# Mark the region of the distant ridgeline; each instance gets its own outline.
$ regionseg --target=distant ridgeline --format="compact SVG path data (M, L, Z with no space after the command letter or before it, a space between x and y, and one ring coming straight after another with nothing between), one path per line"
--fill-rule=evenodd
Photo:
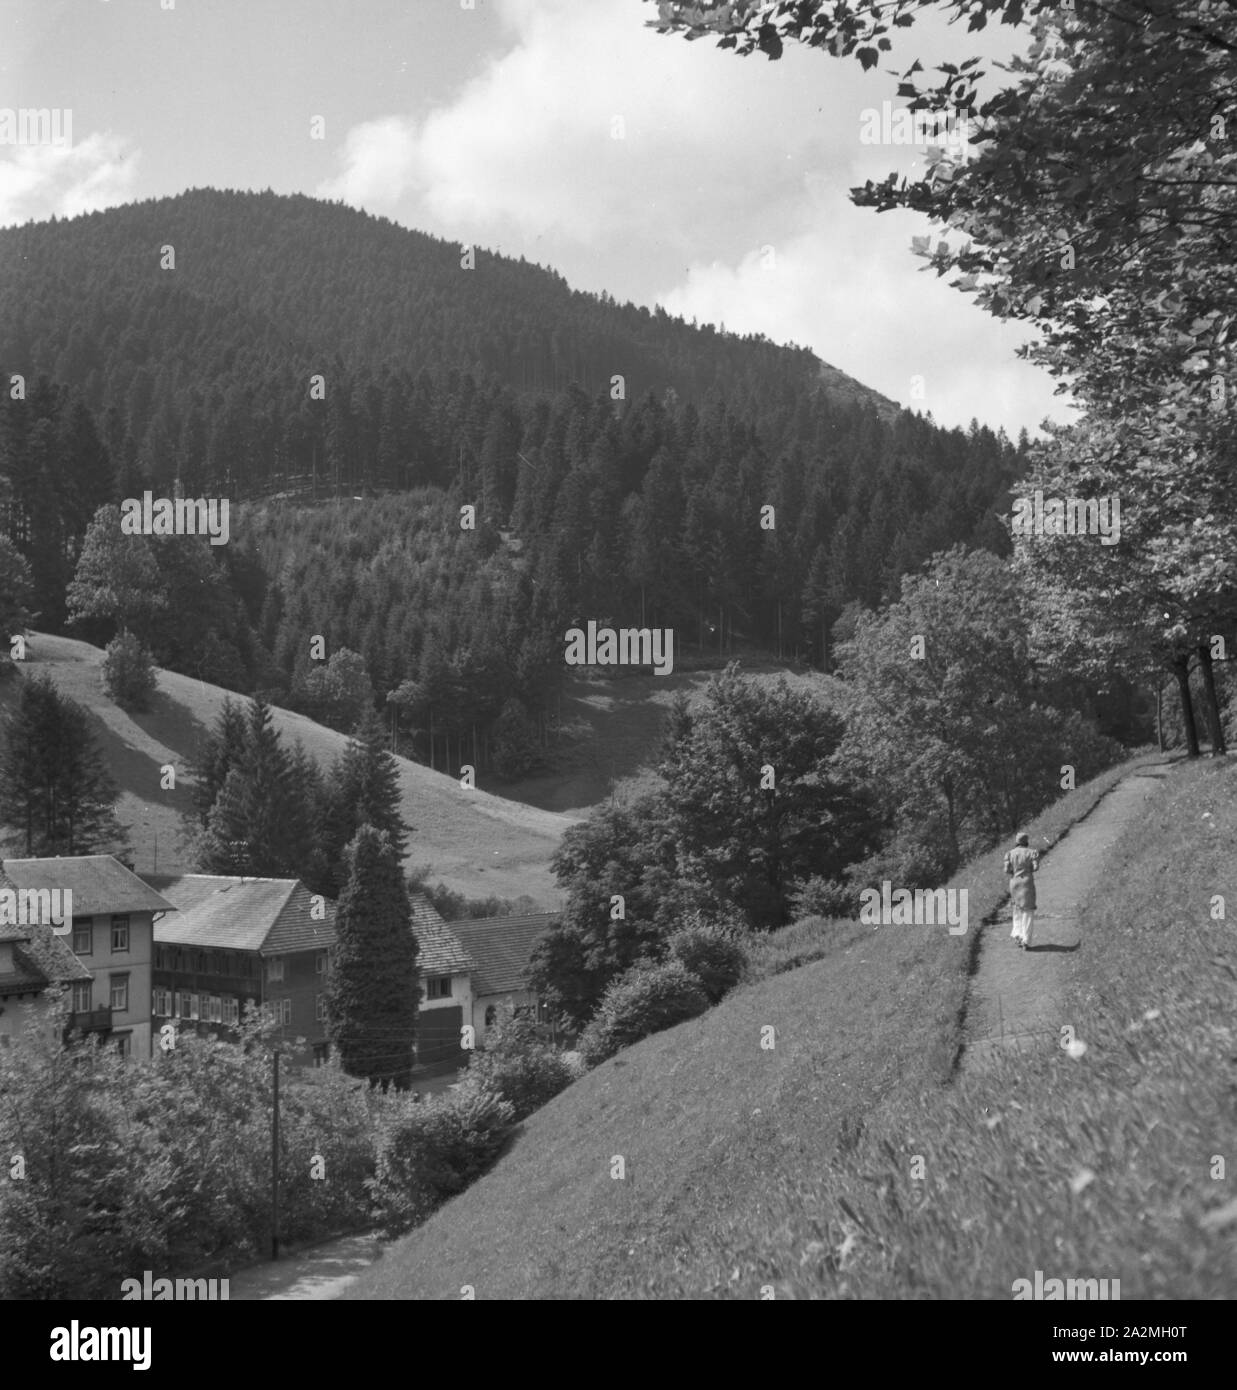
M801 349L726 333L572 289L552 271L434 239L348 208L301 197L202 191L0 233L0 525L30 566L38 625L58 631L67 621L66 591L95 509L143 496L229 500L230 541L152 534L150 544L169 603L139 630L161 665L310 710L310 638L360 653L380 709L395 691L394 712L427 753L426 733L498 739L509 755L523 743L565 674L564 633L586 625L674 630L676 659L749 650L829 666L834 626L854 602L872 606L897 593L901 575L957 542L1008 552L1002 523L1022 451L985 428L945 431L908 414ZM80 633L107 642L116 628L99 624ZM317 718L343 720L319 700Z

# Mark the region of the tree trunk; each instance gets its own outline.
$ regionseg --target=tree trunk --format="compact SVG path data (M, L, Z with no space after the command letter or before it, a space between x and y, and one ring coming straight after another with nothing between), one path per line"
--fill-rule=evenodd
M950 873L955 869L960 861L960 848L958 839L953 782L951 778L946 778L943 787L947 810L947 826L950 844L951 858Z
M1181 704L1188 756L1194 758L1199 756L1199 744L1189 683L1189 653L1174 657L1172 668L1177 682Z
M1165 751L1162 710L1162 701L1163 691L1162 682L1157 681L1156 702L1156 723L1158 750L1161 754Z
M1209 645L1205 642L1199 644L1197 648L1200 669L1203 677L1205 710L1211 739L1212 756L1224 756L1227 751L1223 723L1218 702L1212 659Z

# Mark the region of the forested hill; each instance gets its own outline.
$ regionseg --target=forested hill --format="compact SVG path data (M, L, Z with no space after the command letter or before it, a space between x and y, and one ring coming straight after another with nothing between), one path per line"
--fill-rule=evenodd
M88 405L125 407L140 444L151 415L180 401L218 409L237 391L277 412L307 401L311 373L326 374L328 391L342 396L385 367L411 378L424 369L490 373L514 390L552 393L574 385L593 395L621 375L628 398L669 389L698 402L716 390L737 410L778 408L822 386L837 403L860 402L894 415L894 405L803 350L690 325L666 314L575 290L551 270L474 247L472 268L464 268L465 248L344 206L300 196L199 190L71 219L0 231L0 366L32 378L40 372L83 389Z
M461 267L461 249L341 206L299 197L205 191L0 232L0 436L0 527L31 570L30 610L44 630L64 631L74 612L68 590L80 561L106 589L121 555L150 581L131 586L129 623L160 665L248 694L256 690L343 729L357 708L313 689L309 639L323 634L328 654L347 656L350 688L387 715L390 695L416 755L430 758L438 736L486 763L491 732L514 773L563 676L563 631L587 619L673 628L678 655L729 656L752 650L827 667L857 608L897 597L903 576L957 543L1007 553L1009 490L1025 471L1025 449L986 428L943 430L850 382L807 351L715 332L569 289L558 275L477 250L474 269ZM146 491L229 498L235 506L229 545L116 544L116 502ZM121 606L72 630L102 645L114 636ZM476 530L460 528L463 505L475 505ZM315 502L361 493L325 514Z

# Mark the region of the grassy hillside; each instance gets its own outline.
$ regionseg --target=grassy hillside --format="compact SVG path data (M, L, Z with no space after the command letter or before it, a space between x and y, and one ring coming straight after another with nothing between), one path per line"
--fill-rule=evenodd
M457 1298L466 1284L481 1298L758 1297L768 1284L778 1297L1010 1298L1012 1280L1040 1268L1066 1276L1120 1276L1123 1296L1209 1297L1235 1286L1237 1255L1214 1214L1232 1187L1208 1178L1210 1156L1231 1146L1235 1115L1228 1056L1237 961L1232 929L1209 921L1206 906L1212 892L1237 893L1229 851L1237 825L1237 770L1225 763L1179 767L1119 855L1128 868L1118 893L1087 904L1071 1016L1091 1046L1084 1066L1052 1047L1004 1060L975 1078L954 1075L978 920L1001 904L1000 850L966 867L953 882L970 888L972 931L955 939L939 928L863 929L854 924L803 923L771 938L757 960L757 979L703 1017L647 1040L595 1070L529 1119L496 1169L387 1253L347 1296L358 1298ZM1055 843L1134 764L1126 764L1063 798L1026 829ZM910 1178L913 1156L925 1158L925 1180ZM616 1155L625 1159L625 1178L610 1177ZM775 1047L761 1048L762 1029L773 1026Z
M181 843L180 814L191 806L188 766L206 729L212 726L229 692L191 677L160 670L158 696L149 714L128 715L104 696L101 683L102 651L86 643L36 632L31 638L28 672L48 671L60 690L90 710L96 721L96 734L121 793L117 814L130 832L138 870L170 872L193 870ZM399 762L403 817L414 827L408 854L408 866L430 864L437 879L470 896L497 895L514 899L525 893L550 909L560 898L548 863L570 818L541 811L480 791L464 792L456 780L401 758ZM346 744L347 737L295 713L274 708L273 721L286 740L300 739L309 753L324 767L330 764ZM160 768L169 762L177 769L176 790L160 790ZM16 681L0 685L0 712L6 712L16 695Z

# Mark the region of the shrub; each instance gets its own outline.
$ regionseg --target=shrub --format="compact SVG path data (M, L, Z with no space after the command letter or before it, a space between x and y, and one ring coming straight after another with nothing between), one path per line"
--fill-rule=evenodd
M698 979L678 959L659 963L638 962L607 988L596 1014L581 1036L579 1050L586 1064L592 1067L645 1037L697 1016L709 1008L709 1000Z
M146 711L157 688L157 679L150 654L132 633L123 632L111 641L106 648L103 663L103 683L108 696L118 705L127 710Z
M369 1183L375 1216L387 1237L392 1239L424 1221L438 1206L467 1187L489 1167L502 1148L513 1114L513 1106L486 1090L463 1088L420 1101L406 1092L389 1098L389 1107L379 1123L375 1177Z
M669 937L666 944L669 958L680 962L699 982L711 1005L716 1004L743 976L747 958L743 943L742 928L730 920L711 920L698 911L690 914L684 925Z
M24 1032L0 1051L0 1152L23 1156L24 1179L0 1184L0 1300L106 1299L119 1297L121 1277L146 1268L190 1271L223 1255L234 1265L259 1255L269 1219L271 1058L263 1043L275 1026L249 1018L235 1043L182 1031L170 1052L159 1048L149 1062L137 1066L87 1038L66 1045L33 1014ZM281 1208L283 1233L292 1241L325 1236L369 1218L370 1195L365 1179L375 1171L368 1096L335 1069L302 1074L291 1069L281 1094ZM330 1181L313 1179L314 1157L323 1158ZM60 1025L68 1021L63 1000L54 1016Z
M859 911L859 891L854 885L817 876L812 876L802 881L790 898L794 922L806 917L816 917L846 919L857 918Z
M513 1110L512 1122L518 1122L541 1107L571 1083L574 1074L563 1053L539 1037L534 1022L528 1017L510 1015L486 1035L484 1047L474 1052L459 1090L467 1092L486 1091L509 1103Z

